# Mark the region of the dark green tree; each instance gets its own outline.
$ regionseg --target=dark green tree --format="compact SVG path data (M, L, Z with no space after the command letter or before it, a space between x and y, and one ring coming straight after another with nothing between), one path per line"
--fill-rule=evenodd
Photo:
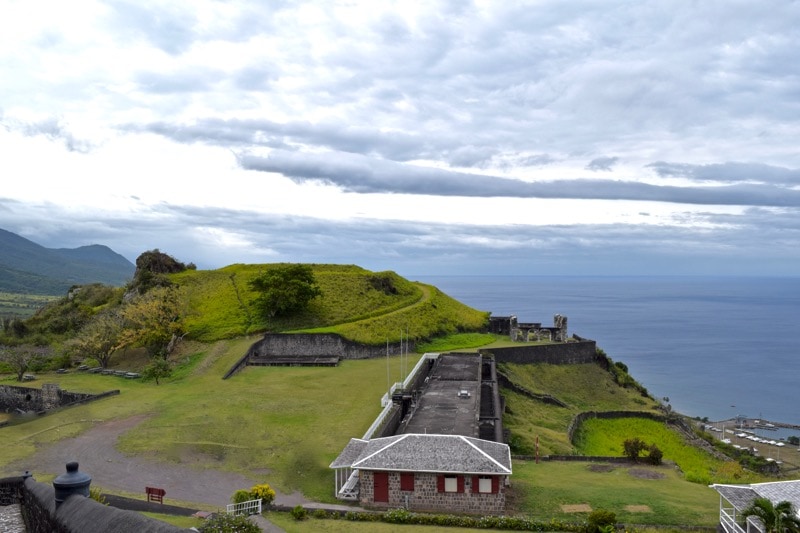
M146 380L155 380L157 386L159 383L160 379L166 378L170 376L172 372L172 368L170 364L167 360L160 358L153 358L150 364L145 367L142 373L142 377Z
M795 533L800 531L800 521L791 502L785 500L774 505L768 498L757 498L741 514L742 519L751 516L757 516L764 524L768 533L779 533L788 532Z
M250 288L259 294L253 303L265 317L270 319L278 316L284 316L304 310L314 298L320 296L322 292L317 284L313 271L310 266L301 264L278 265L265 271L249 282Z
M641 453L648 448L644 441L637 437L630 439L626 439L623 443L623 454L627 457L633 461L637 461Z

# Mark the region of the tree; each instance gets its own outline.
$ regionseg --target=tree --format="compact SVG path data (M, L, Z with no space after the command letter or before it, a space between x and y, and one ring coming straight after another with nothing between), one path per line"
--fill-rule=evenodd
M259 293L254 302L257 308L268 318L283 316L300 311L306 308L312 299L322 294L310 266L301 264L279 265L264 272L249 282L251 289Z
M120 337L119 348L130 346L142 346L148 349L152 357L167 358L184 334L183 323L184 305L178 289L174 287L155 287L145 294L136 297L123 306L121 313L125 321L125 327Z
M12 370L16 375L17 381L21 382L26 372L36 363L48 355L49 351L47 347L34 346L30 345L8 346L4 346L0 345L0 361L5 362Z
M640 438L636 437L631 439L626 439L623 444L623 454L627 457L633 461L637 461L641 453L646 449L647 449L647 445Z
M121 339L124 329L124 318L117 308L99 313L81 330L74 343L73 349L85 356L89 356L96 360L103 368L107 368L112 356L121 346Z
M153 358L150 364L145 367L142 373L142 377L147 380L154 379L157 385L159 385L159 380L171 376L172 370L170 363L164 359L160 358Z
M765 526L768 533L796 532L800 531L800 521L791 502L785 500L774 505L768 498L756 498L741 514L742 518L746 518L750 516L755 516L759 518Z

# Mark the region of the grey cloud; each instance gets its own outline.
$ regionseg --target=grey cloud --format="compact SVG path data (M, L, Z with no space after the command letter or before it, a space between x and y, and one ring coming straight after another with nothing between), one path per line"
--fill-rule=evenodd
M592 160L588 164L585 168L592 171L611 171L620 158L616 157L600 157Z
M429 141L418 135L401 132L383 132L372 126L349 126L331 123L315 124L308 122L296 122L280 123L262 119L233 120L203 119L191 124L173 124L165 122L152 123L142 126L130 124L121 126L122 129L153 132L181 142L203 142L228 146L254 145L275 146L317 146L345 152L375 154L387 158L401 161L422 158L442 149L447 141L441 139Z
M447 170L409 165L344 153L309 154L275 149L267 158L246 153L239 155L239 163L244 169L279 173L298 182L317 181L335 185L347 191L361 193L394 193L478 197L602 199L611 200L623 199L692 204L727 205L800 206L800 191L768 185L737 184L720 187L695 187L659 186L637 182L609 180L579 179L530 182L492 176L454 172Z
M28 136L43 136L49 139L60 142L66 149L72 152L89 153L94 147L92 143L88 140L76 137L62 121L55 118L51 118L35 122L22 122L4 118L0 112L0 124L10 131L16 131Z
M395 270L406 275L419 274L485 273L500 270L504 273L529 274L619 274L648 272L652 274L705 273L794 275L800 255L800 228L798 210L758 209L744 215L699 215L715 226L701 233L684 226L584 225L560 226L490 226L437 224L365 219L337 221L218 208L206 208L163 204L154 209L153 217L120 213L102 220L89 214L78 217L55 205L24 205L0 198L0 226L48 247L73 247L88 244L104 244L133 260L143 251L156 247L182 260L194 262L202 268L216 268L238 262L254 263L287 261L356 264L372 270ZM233 251L221 248L204 231L204 227L233 233L250 244ZM29 216L38 211L47 212L47 218ZM784 246L774 246L775 239L780 239Z
M682 177L702 181L729 182L733 183L746 182L757 182L788 186L795 186L800 185L800 169L793 169L768 165L760 163L752 163L730 162L719 164L712 164L700 165L663 162L659 161L645 166L653 169L660 177Z

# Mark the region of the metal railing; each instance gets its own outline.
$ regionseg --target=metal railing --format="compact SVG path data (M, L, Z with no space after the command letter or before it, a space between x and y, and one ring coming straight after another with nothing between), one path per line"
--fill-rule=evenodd
M227 514L242 515L246 515L261 514L262 510L262 499L256 499L234 504L228 504L226 507Z

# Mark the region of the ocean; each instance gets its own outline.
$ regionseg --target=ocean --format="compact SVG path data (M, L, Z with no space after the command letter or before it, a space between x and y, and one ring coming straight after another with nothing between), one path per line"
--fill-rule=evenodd
M631 374L657 398L667 397L676 411L694 417L707 417L713 421L732 419L738 415L800 425L799 378L800 278L662 277L449 276L410 276L418 281L434 285L450 296L472 307L500 316L516 315L520 321L551 325L555 314L567 315L569 333L592 339L614 360L626 363ZM788 434L800 434L800 430L788 430Z

